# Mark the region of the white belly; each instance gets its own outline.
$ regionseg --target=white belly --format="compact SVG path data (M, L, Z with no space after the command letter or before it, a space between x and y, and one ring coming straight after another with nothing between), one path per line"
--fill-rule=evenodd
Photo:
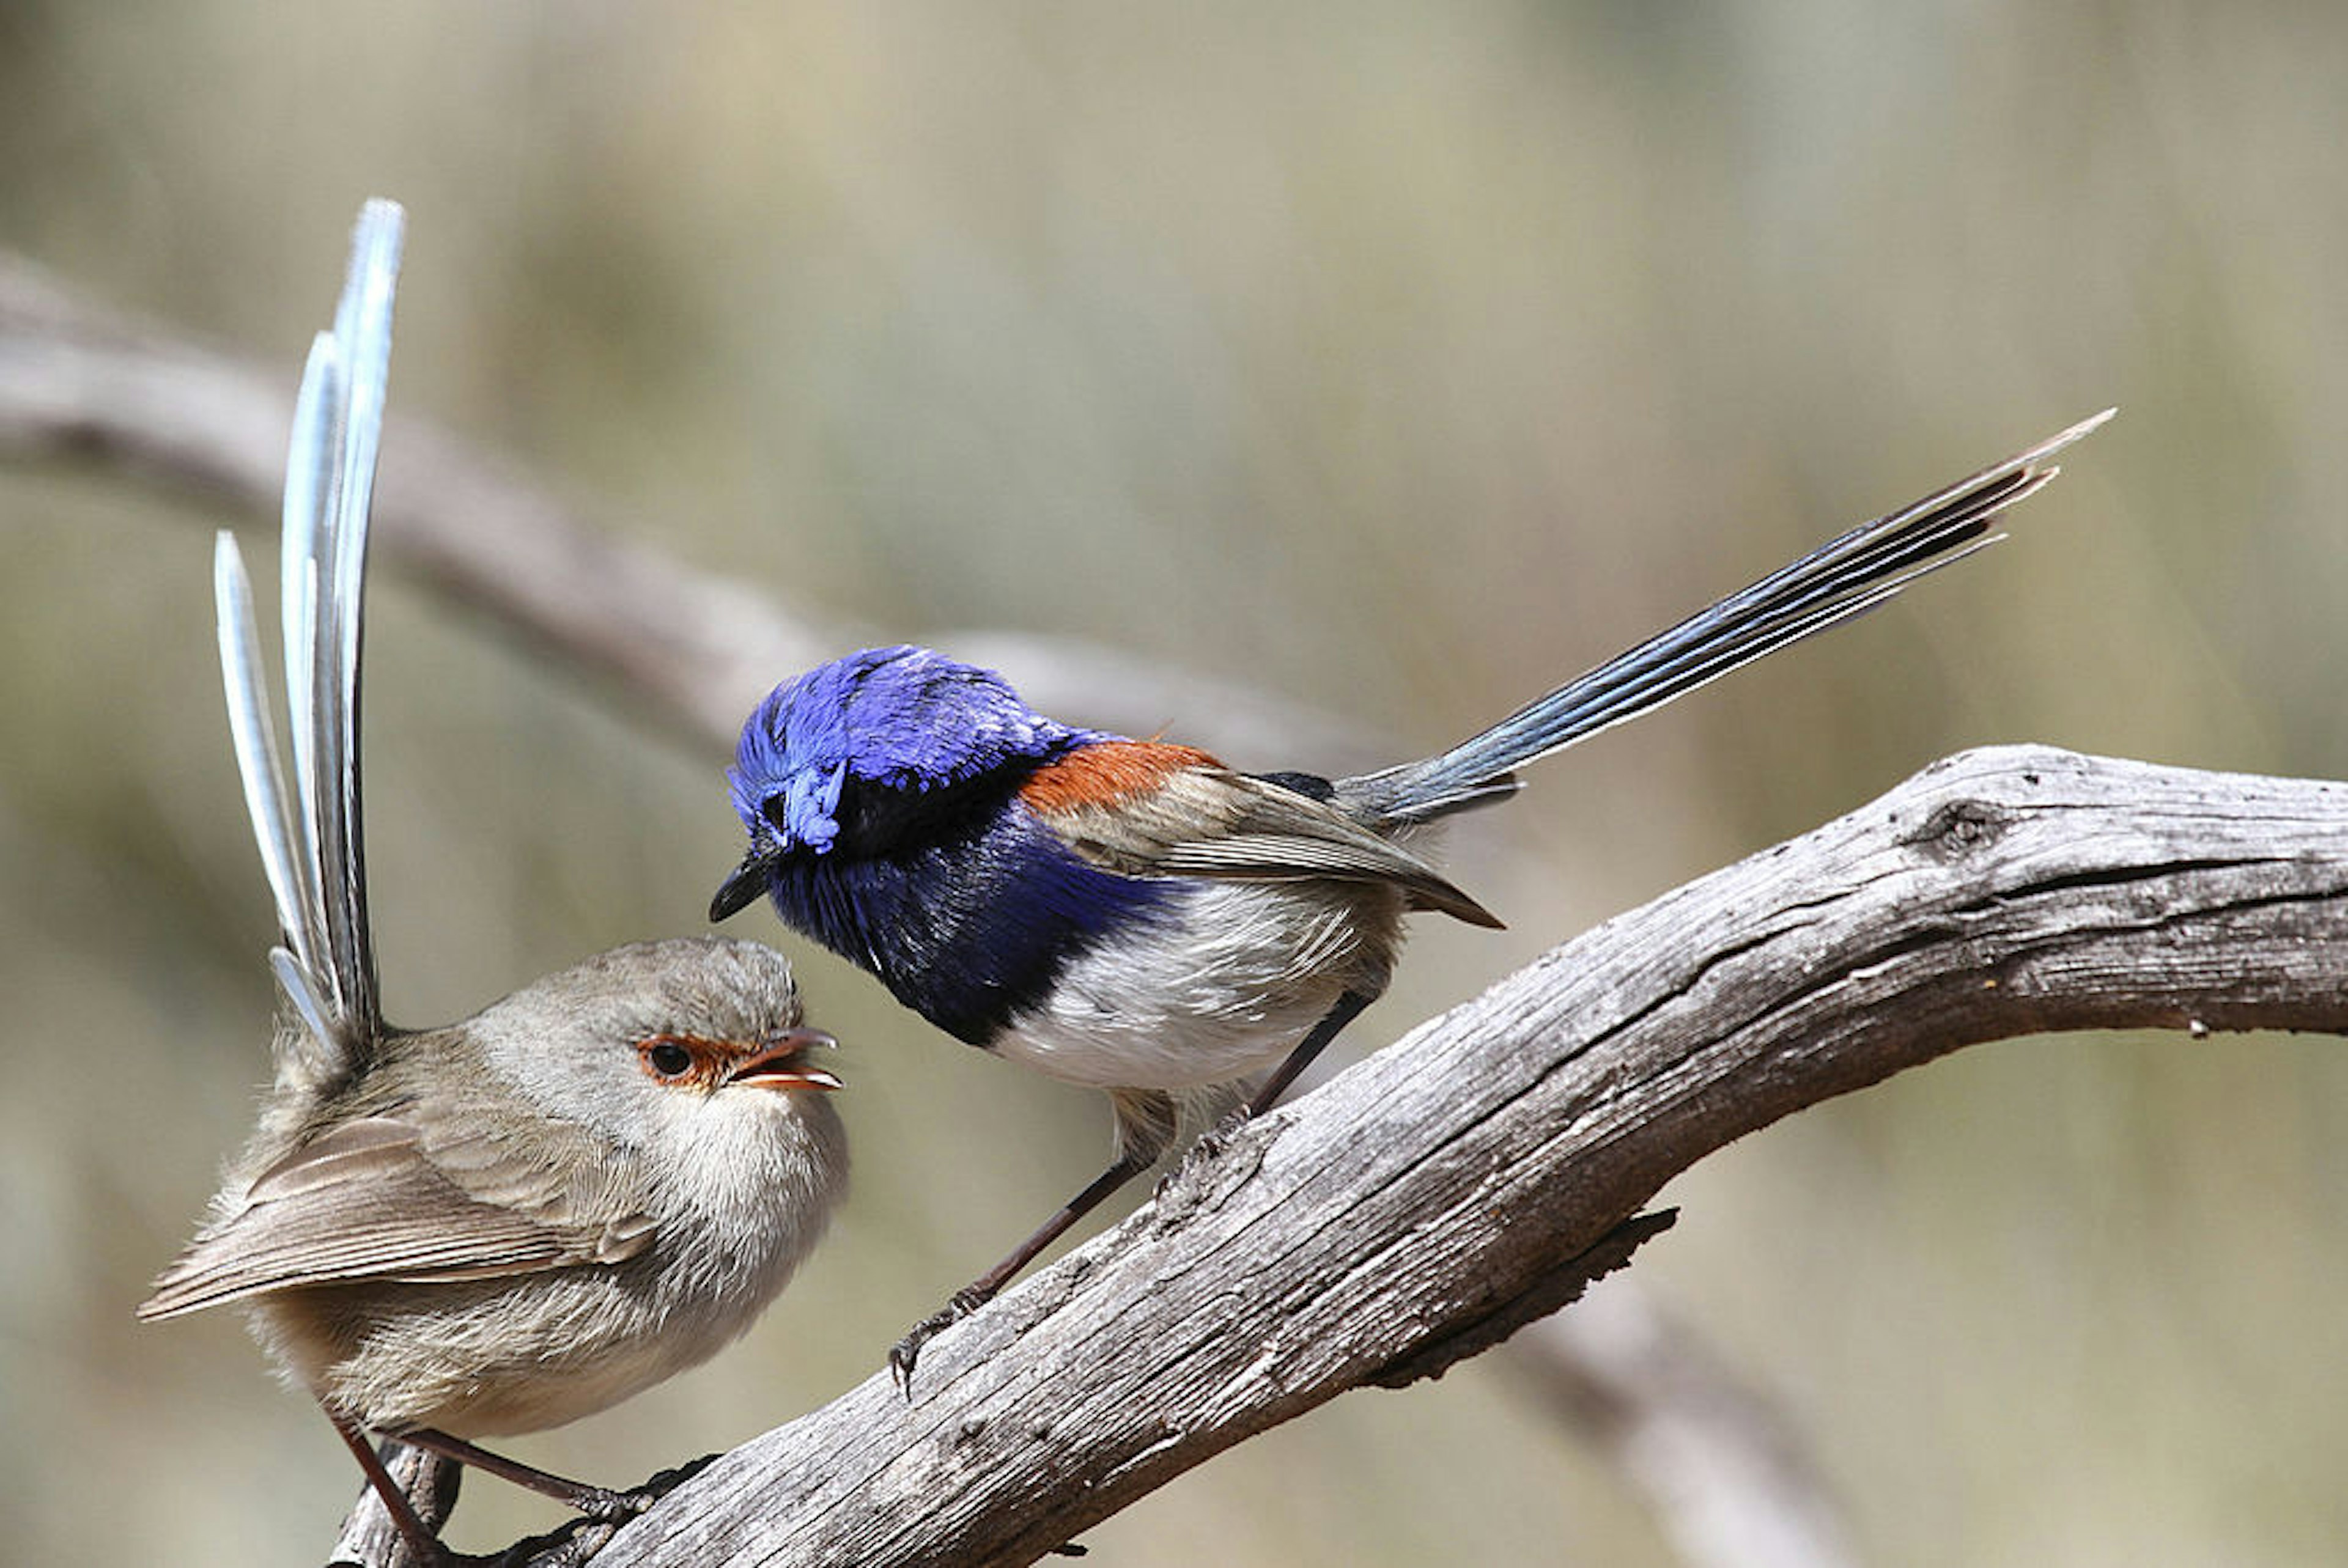
M1273 884L1225 881L1200 883L1173 905L1166 919L1130 936L1104 942L1070 963L1044 1003L1015 1017L990 1048L994 1053L1066 1081L1100 1089L1186 1090L1241 1079L1276 1064L1348 989L1375 998L1386 984L1400 934L1402 897L1385 885L1321 882Z

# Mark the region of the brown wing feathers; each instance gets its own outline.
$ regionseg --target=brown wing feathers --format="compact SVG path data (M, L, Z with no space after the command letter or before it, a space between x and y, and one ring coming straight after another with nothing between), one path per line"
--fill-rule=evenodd
M263 1172L234 1209L209 1225L160 1279L139 1316L160 1318L267 1292L367 1278L425 1282L491 1277L581 1264L621 1262L651 1244L653 1224L638 1213L609 1224L580 1225L570 1216L580 1210L566 1182L537 1164L526 1169L497 1154L490 1141L478 1136L453 1139L446 1164L426 1151L425 1120L384 1114L348 1122Z
M1321 801L1266 780L1233 773L1208 754L1190 748L1149 742L1103 742L1078 749L1034 775L1020 798L1046 817L1083 856L1128 876L1184 876L1267 881L1328 879L1390 883L1406 891L1415 907L1441 911L1473 924L1498 928L1499 919L1420 858Z

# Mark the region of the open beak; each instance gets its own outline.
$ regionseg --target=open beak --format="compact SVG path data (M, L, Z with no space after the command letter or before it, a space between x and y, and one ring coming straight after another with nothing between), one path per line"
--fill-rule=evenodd
M781 1032L766 1042L764 1049L738 1063L727 1076L726 1081L781 1091L835 1091L843 1087L841 1081L829 1071L808 1064L807 1058L813 1050L837 1048L837 1040L823 1030L797 1027Z
M754 902L767 890L771 868L779 853L778 848L754 845L740 864L728 875L712 898L708 917L713 924L725 920Z

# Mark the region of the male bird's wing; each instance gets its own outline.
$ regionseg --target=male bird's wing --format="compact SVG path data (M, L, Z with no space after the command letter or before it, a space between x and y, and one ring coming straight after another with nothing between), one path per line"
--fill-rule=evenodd
M1426 863L1334 808L1279 784L1231 772L1194 751L1138 742L1106 742L1080 749L1038 773L1022 795L1084 857L1123 875L1282 881L1322 879L1390 884L1406 891L1414 907L1444 912L1476 925L1498 928L1503 922Z
M616 1264L643 1251L654 1240L654 1222L635 1204L615 1204L613 1191L623 1174L609 1162L581 1157L517 1159L494 1126L411 1104L396 1112L356 1118L310 1142L258 1175L233 1209L213 1222L162 1275L139 1317L160 1318L273 1291L361 1280L440 1282L499 1277L585 1264ZM623 1212L615 1221L584 1218L617 1208Z

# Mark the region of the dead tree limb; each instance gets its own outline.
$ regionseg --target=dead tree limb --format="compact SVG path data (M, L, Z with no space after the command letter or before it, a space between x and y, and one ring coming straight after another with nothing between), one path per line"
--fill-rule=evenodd
M1146 1209L931 1345L910 1407L880 1378L734 1451L613 1539L598 1564L1026 1563L1225 1448L1354 1389L1435 1372L1545 1306L1671 1177L1711 1152L1790 1112L1972 1043L2051 1030L2130 1027L2348 1031L2348 785L2172 769L2035 748L1994 748L1947 759L1852 814L1607 922L1189 1163Z

